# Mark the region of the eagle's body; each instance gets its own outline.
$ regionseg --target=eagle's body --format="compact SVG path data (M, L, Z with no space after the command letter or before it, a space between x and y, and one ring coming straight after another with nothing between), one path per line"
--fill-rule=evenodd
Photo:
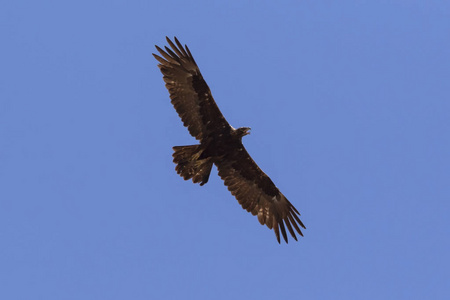
M278 189L267 175L260 169L247 152L242 143L242 137L249 133L250 128L244 127L234 129L226 120L218 108L213 98L210 90L203 78L198 67L187 46L183 47L175 37L176 46L171 40L166 38L172 49L165 47L165 51L156 46L163 58L154 54L155 58L160 62L158 66L163 74L163 78L170 93L171 101L180 117L192 136L199 140L200 144L188 146L175 146L173 155L176 165L176 171L185 179L192 179L194 183L206 184L208 180L213 163L217 166L220 177L224 180L225 184L242 206L246 210L257 216L260 223L274 229L278 242L280 242L280 229L285 241L288 242L285 226L295 240L297 240L294 229L301 235L303 235L298 225L305 227L298 217L299 213L295 208Z

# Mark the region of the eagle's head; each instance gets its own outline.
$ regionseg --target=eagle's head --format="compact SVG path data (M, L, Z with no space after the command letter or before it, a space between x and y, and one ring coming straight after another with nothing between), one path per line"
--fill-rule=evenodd
M250 132L251 128L247 127L241 127L235 130L235 134L240 138L241 138L246 135L250 134Z

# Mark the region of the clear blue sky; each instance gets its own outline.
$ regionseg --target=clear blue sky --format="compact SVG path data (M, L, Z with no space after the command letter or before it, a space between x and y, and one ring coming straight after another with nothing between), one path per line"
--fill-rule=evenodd
M0 6L0 299L309 299L450 299L450 1L253 1L237 1L224 5L225 1L5 1ZM224 115L233 126L252 126L252 134L243 139L247 150L300 212L307 229L301 241L278 245L274 234L238 205L213 169L210 180L203 188L176 175L171 146L195 144L172 107L153 55L155 43L163 47L166 34L188 44Z

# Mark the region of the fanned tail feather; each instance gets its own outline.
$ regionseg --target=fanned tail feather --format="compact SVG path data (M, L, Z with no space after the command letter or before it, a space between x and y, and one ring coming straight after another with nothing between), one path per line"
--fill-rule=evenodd
M204 150L198 145L191 145L189 146L177 146L173 147L174 152L173 155L173 160L175 164L177 164L176 168L177 173L186 180L191 179L195 183L200 183L201 186L208 182L209 177L212 167L213 163L210 157L206 158L199 158Z

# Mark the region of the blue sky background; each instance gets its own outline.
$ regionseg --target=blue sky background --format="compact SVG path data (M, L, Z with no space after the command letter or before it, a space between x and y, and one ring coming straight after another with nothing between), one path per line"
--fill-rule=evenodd
M0 6L0 299L354 299L450 299L450 1L248 1L118 1L5 1ZM251 126L252 134L243 139L247 150L300 212L307 229L301 241L278 245L274 234L241 208L224 186L214 167L209 183L202 187L183 180L174 171L171 146L195 143L175 113L153 56L154 44L165 45L165 36L176 36L190 48L224 115L233 126Z

